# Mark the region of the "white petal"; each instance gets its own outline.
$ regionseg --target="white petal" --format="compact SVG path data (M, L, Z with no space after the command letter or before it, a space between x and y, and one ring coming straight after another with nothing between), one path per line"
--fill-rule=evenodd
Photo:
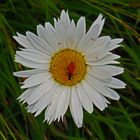
M59 102L61 102L57 99L59 99L59 94L60 96L62 89L63 91L63 88L59 86L57 90L55 92L54 98L53 99L48 110L45 111L45 118L44 122L47 118L47 122L50 124L54 119L55 121L55 116L56 110L58 103Z
M77 44L76 39L77 39L76 36L76 27L74 26L76 26L74 22L74 20L72 20L70 26L69 25L68 36L68 41L66 42L70 43L70 48L74 49L77 47L76 44L77 46L76 42Z
M106 56L101 59L94 61L88 61L87 64L92 65L100 65L113 64L118 64L119 62L113 60L120 58L120 56L115 54L110 53L109 52Z
M90 84L85 81L83 81L83 86L86 92L96 107L100 109L102 112L104 110L106 106L105 107L105 103L102 97L103 96L99 94L101 93L99 93L90 85L88 85Z
M28 31L29 32L26 32L27 37L30 42L35 49L37 49L37 50L47 54L47 55L51 55L52 51L53 53L53 49L51 49L51 47L45 42L38 37L34 34Z
M44 96L45 93L46 95L46 92L49 86L50 86L50 81L52 80L48 79L45 81L45 82L38 86L37 86L35 90L28 99L27 102L29 105L32 104L33 104L39 100L40 100L40 98Z
M57 89L58 85L57 85L52 81L51 81L47 89L46 88L46 92L45 95L41 97L41 98L36 104L33 110L35 112L36 112L35 116L39 115L52 101Z
M66 14L64 10L63 10L60 17L60 21L59 18L57 22L55 18L54 20L54 24L56 31L56 35L58 40L61 44L62 48L63 47L65 46L66 48L66 44L68 40L68 32L70 24L70 22L69 17L67 13Z
M80 86L79 84L77 90L78 96L82 105L87 112L92 113L93 111L93 106L92 102L86 93L86 92L83 87L84 86L80 84Z
M108 47L109 49L109 51L111 51L116 48L122 45L117 45L123 41L123 39L121 38L115 38L117 39L112 39Z
M92 44L90 43L94 41L92 40L96 39L94 38L98 32L99 28L99 25L95 25L92 29L91 31L90 29L90 33L89 31L80 42L81 43L79 43L77 48L82 49L84 48L85 50L87 48L88 44Z
M108 50L107 47L110 42L111 38L108 36L104 36L106 37L101 37L91 45L85 50L84 50L86 57L88 61L96 61L104 57L108 54Z
M28 48L33 49L33 48L32 44L28 41L27 37L19 33L18 34L17 32L18 36L13 36L14 39L21 45L26 48Z
M46 56L41 55L33 53L21 51L16 51L16 54L26 59L30 60L34 62L41 63L50 63L50 61L51 57L46 55Z
M38 25L37 28L37 33L41 40L45 41L47 44L50 44L48 45L52 47L50 48L57 49L58 45L58 42L56 36L55 30L52 25L48 22L45 23L45 29L42 25Z
M70 87L64 87L62 93L59 93L58 101L59 99L59 101L57 105L55 116L55 121L58 117L58 122L61 116L63 119L63 116L65 113L68 107L70 100Z
M46 73L40 73L32 76L27 79L23 82L24 84L24 85L20 87L22 88L27 88L39 85L40 84L41 84L49 79L50 79L51 75L49 73L45 72Z
M68 26L70 25L70 21L69 16L67 11L66 13L63 9L60 16L60 22L62 27L63 25L63 29L66 30L67 30Z
M60 17L60 21L58 18L58 22L55 18L54 20L54 24L56 31L57 40L58 40L61 47L64 48L68 47L69 42L71 45L69 46L73 47L76 43L76 37L75 28L76 30L75 24L73 20L70 22L69 17L67 12L66 14L63 10Z
M98 34L100 27L101 26L97 24L93 26L91 26L86 35L86 40L84 41L88 40L91 41L89 40L93 40L97 39Z
M15 61L25 66L30 68L43 69L48 69L49 68L49 64L47 63L40 63L34 62L30 60L24 58L16 54L15 57Z
M96 39L97 40L92 40L88 42L89 43L85 46L86 47L81 49L85 50L85 53L88 54L92 52L94 52L102 48L107 46L107 45L111 40L110 36L102 36Z
M120 67L111 65L107 65L99 67L103 69L106 71L110 72L111 77L112 76L115 76L120 74L124 72L124 69Z
M35 102L34 104L28 105L26 109L27 109L27 112L34 113L32 112L35 105Z
M109 79L113 76L119 75L119 74L123 73L124 69L120 67L111 65L104 65L102 66L89 66L87 72L91 75L97 78L102 80L107 79Z
M92 29L95 25L99 25L99 29L98 32L95 37L96 38L99 36L102 30L105 20L106 19L102 19L103 15L102 17L102 14L100 14L91 26L92 27L88 30L90 31L90 29Z
M71 95L70 108L71 113L75 123L79 129L79 127L82 127L83 119L83 111L82 106L77 95L77 92L75 87L72 87Z
M104 103L105 108L109 107L108 106L109 103L110 105L110 102L103 96L102 95L102 99Z
M33 91L37 88L33 87L31 88L30 88L24 91L17 99L21 101L25 101L23 100L27 101L27 100L30 96L32 93L33 92L35 92Z
M109 71L108 71L101 67L95 66L89 66L88 71L87 69L87 73L88 73L93 76L99 79L104 80L111 79L112 77Z
M94 40L96 40L100 34L103 26L104 24L105 19L102 19L102 16L101 13L91 26L86 35L85 38L82 39L78 46L78 48L84 48L84 46L86 46L90 41L94 42Z
M13 75L19 77L29 77L35 74L42 73L46 72L46 70L33 69L31 70L27 70L15 72L14 71Z
M108 90L111 94L111 99L115 100L119 100L120 98L119 94L115 91L110 88L108 88ZM110 98L110 94L108 97ZM103 94L107 97L104 93Z
M67 28L70 23L69 15L68 14L68 10L66 13L63 9L60 16L60 20L61 22L64 26L64 28Z
M22 52L33 53L39 55L45 56L48 57L48 55L44 52L42 52L34 48L33 49L27 48L20 48L20 50L24 51Z
M59 45L60 43L59 47L62 48L66 47L66 37L67 37L65 32L67 31L64 32L62 25L61 26L60 21L56 21L56 19L54 19L54 24L56 32L56 37L58 41Z
M79 43L81 39L85 36L86 30L86 26L85 17L81 17L78 21L76 27L76 39L77 43Z
M106 82L106 84L108 87L120 89L125 88L126 84L120 80L113 77L112 77L110 81Z
M120 97L119 96L116 92L109 88L105 86L105 84L101 81L97 79L92 76L87 74L86 76L88 83L92 83L92 87L97 91L104 96L114 100L119 100Z

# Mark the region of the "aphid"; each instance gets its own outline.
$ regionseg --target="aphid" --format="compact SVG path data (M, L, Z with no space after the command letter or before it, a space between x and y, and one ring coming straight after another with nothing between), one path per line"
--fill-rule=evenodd
M68 74L68 80L71 80L72 77L74 72L75 66L73 62L71 61L67 68Z

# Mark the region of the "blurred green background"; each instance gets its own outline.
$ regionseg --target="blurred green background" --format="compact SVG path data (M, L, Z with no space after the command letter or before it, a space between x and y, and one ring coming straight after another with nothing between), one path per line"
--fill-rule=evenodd
M140 0L0 0L0 140L139 140L140 138ZM19 46L12 37L17 32L24 34L28 30L36 33L36 25L40 24L44 25L46 21L53 23L53 17L59 17L60 13L62 9L68 10L71 18L77 21L80 16L85 16L88 28L101 12L106 18L106 22L101 35L109 35L113 38L118 38L116 37L125 38L122 44L126 47L120 47L113 52L122 56L122 58L118 60L121 62L121 66L125 68L125 71L119 78L123 80L127 85L126 89L121 90L117 90L121 97L120 101L112 101L108 108L102 112L96 109L91 115L84 111L84 120L83 127L79 129L75 125L68 110L63 122L55 122L50 125L46 123L42 123L44 115L44 112L35 119L32 114L26 112L25 105L23 106L15 99L23 92L20 88L19 84L23 79L15 78L12 73L22 69L22 66L13 61L15 53Z

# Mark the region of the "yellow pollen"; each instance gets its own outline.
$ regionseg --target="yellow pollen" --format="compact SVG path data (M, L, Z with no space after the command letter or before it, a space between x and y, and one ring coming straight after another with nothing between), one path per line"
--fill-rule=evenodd
M50 65L50 70L49 70L53 77L55 81L62 85L69 86L73 86L80 82L83 78L84 79L86 72L86 62L84 57L80 52L70 49L64 49L59 51L52 57L52 59Z

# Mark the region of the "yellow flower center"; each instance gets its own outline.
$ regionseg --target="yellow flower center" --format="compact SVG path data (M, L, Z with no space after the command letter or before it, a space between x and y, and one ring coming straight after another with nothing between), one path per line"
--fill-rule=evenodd
M73 86L80 82L85 76L86 72L86 62L84 57L80 52L70 49L63 49L56 53L52 58L50 65L50 72L55 81L62 85L69 86Z

